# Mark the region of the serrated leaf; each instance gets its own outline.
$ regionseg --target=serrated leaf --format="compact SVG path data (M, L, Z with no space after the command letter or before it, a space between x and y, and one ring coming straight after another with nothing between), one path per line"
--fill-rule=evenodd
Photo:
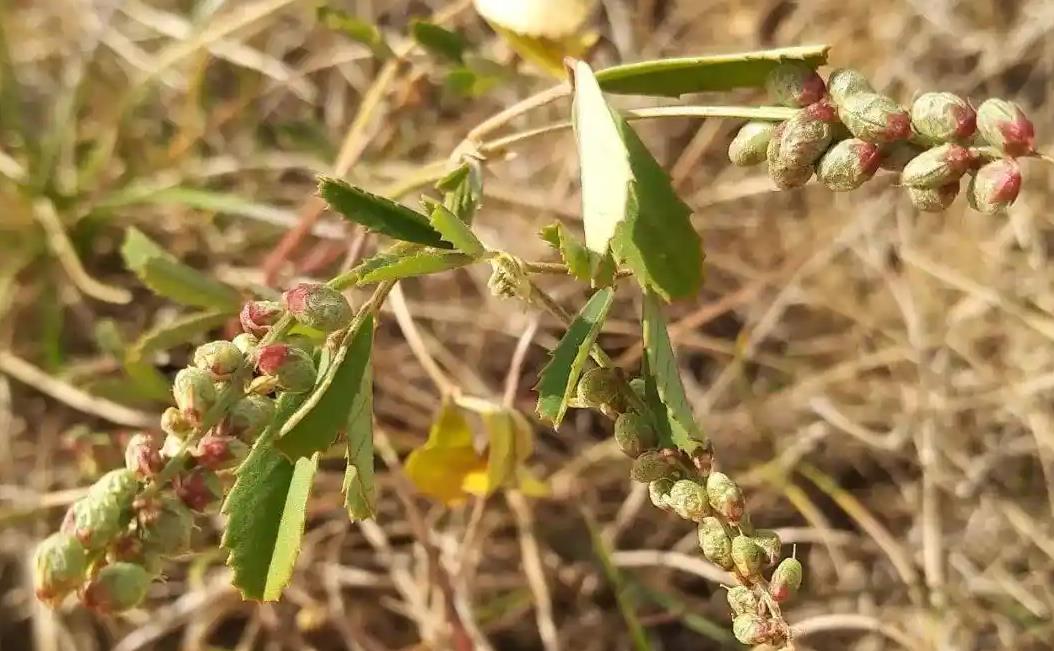
M436 55L456 63L462 63L466 45L464 38L458 33L426 21L414 20L411 25L411 32L414 40L426 50Z
M211 278L179 261L137 229L128 228L121 250L122 256L127 267L137 275L143 284L159 295L185 305L226 310L237 309L242 299L236 290Z
M386 59L392 56L393 52L375 25L355 17L344 11L327 6L320 6L317 10L317 17L320 23L329 29L340 32L353 40L369 47L379 59Z
M542 230L541 236L555 249L560 253L561 258L572 276L584 282L593 282L595 286L610 286L613 280L615 269L614 261L609 254L601 257L594 277L590 267L592 259L589 252L579 240L559 223L555 223Z
M443 204L432 203L430 221L432 226L441 234L443 239L462 252L474 258L478 258L486 253L486 249L466 223Z
M369 367L373 333L373 320L371 315L366 315L356 327L348 332L332 354L326 369L307 399L300 407L283 425L274 446L291 459L308 456L327 449L347 425L354 398L363 386L363 377Z
M441 248L451 248L450 244L443 241L439 233L432 228L427 217L391 200L368 192L338 179L319 176L319 194L332 208L346 218L371 230L399 240Z
M479 161L475 158L467 157L461 164L436 184L436 189L444 193L443 205L466 224L471 225L483 195L483 172Z
M347 464L342 489L345 496L345 506L350 518L354 521L372 518L376 513L376 489L374 483L374 469L372 373L371 367L367 367L363 374L360 386L352 401L346 429L347 446L346 451Z
M662 303L654 293L645 292L642 323L645 355L647 362L647 371L653 380L655 389L670 420L672 442L679 448L689 453L706 444L707 438L699 428L696 422L682 384L677 362L667 330L667 325L662 313Z
M607 92L625 94L672 96L709 91L723 91L748 87L762 87L769 72L781 62L798 61L815 68L826 63L829 46L823 45L802 46L720 55L664 59L619 65L597 71L596 77L602 89Z
M596 292L578 314L557 346L552 352L550 360L543 369L535 389L539 394L536 410L539 416L558 428L567 409L568 402L576 390L578 378L594 344L613 301L614 293L612 289L606 288Z
M223 505L222 511L229 516L221 544L229 553L227 564L233 569L233 584L245 598L267 601L276 601L291 577L300 546L306 517L306 504L317 467L318 455L291 462L273 447L274 433L297 408L302 398L286 394L279 399L275 420L254 446L249 455L237 471L237 478Z
M440 272L466 266L475 262L473 258L458 252L426 250L405 255L387 254L380 254L361 263L362 273L358 275L357 284L361 285L392 280L397 280Z

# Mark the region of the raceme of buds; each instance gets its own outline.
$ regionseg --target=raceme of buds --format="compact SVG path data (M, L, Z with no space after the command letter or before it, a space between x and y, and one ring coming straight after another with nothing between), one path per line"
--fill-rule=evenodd
M698 536L699 544L705 558L725 570L731 570L734 566L734 561L732 555L732 541L719 519L711 516L703 519L698 528Z
M246 332L242 332L235 336L230 342L243 354L247 354L258 345L259 339L255 336Z
M778 65L770 71L766 79L766 88L771 99L777 104L790 107L801 108L818 101L823 97L826 91L826 86L822 78L811 68L801 63L793 62L786 62Z
M173 394L177 406L186 418L194 423L200 422L209 409L217 402L217 392L211 374L204 370L193 367L188 367L178 372L173 383Z
M218 478L214 472L205 468L197 468L192 471L181 476L177 476L174 481L176 494L189 509L200 512L204 511L222 495L222 488Z
M1022 181L1020 167L1014 159L1005 158L988 163L982 166L971 179L968 190L968 199L970 204L974 209L986 214L991 214L1007 208L1015 201L1019 193Z
M766 160L768 146L776 128L776 124L764 121L751 121L743 125L729 145L728 154L730 160L734 165L744 167L759 164Z
M841 68L833 71L829 74L827 82L828 94L840 107L849 96L861 93L873 93L874 89L862 74L852 69Z
M745 586L735 586L727 590L727 600L734 615L740 615L750 613L756 614L758 610L759 602L757 597L751 589Z
M930 188L941 187L959 179L971 166L975 160L974 156L966 147L953 143L948 143L925 151L907 164L901 174L901 183L909 187Z
M192 455L196 462L202 467L214 470L220 470L235 467L241 463L248 454L251 447L239 439L232 436L225 436L210 433L202 437L195 446Z
M906 141L900 141L883 146L880 164L880 168L885 170L897 172L902 171L909 162L923 152L924 150Z
M755 613L745 613L736 616L733 620L733 633L737 640L746 645L757 645L767 642L772 636L770 624Z
M849 191L857 188L872 177L879 167L881 156L878 145L854 138L850 138L837 143L824 154L817 166L817 178L826 187L834 191Z
M625 411L624 398L622 391L623 382L621 372L616 369L601 367L595 367L583 373L578 383L576 392L579 401L588 407L593 408L610 407L613 411L621 413Z
M710 510L705 487L693 479L682 479L675 482L670 491L668 501L677 515L684 519L696 522L700 522L710 514Z
M725 473L713 472L708 476L706 487L709 500L712 508L733 523L738 523L745 513L745 500L740 489Z
M282 301L296 321L301 324L328 333L345 328L351 321L353 317L352 309L346 298L338 291L324 284L310 283L301 283L282 294Z
M878 144L888 143L906 139L911 135L911 125L908 113L893 100L885 96L870 92L862 92L849 95L839 105L839 117L852 134L859 139Z
M623 453L632 458L636 458L645 451L657 447L658 440L653 429L645 418L639 414L631 412L619 414L615 422L614 429L614 437L619 448Z
M151 435L144 433L138 433L130 437L126 445L124 454L125 468L134 471L139 478L149 477L162 468L162 461L157 440Z
M966 142L975 134L977 126L975 111L965 100L955 94L944 92L929 92L921 95L913 102L910 112L912 124L916 132L933 143Z
M665 478L673 478L677 473L675 462L669 457L656 450L647 450L635 459L630 472L632 480L644 483L648 483Z
M222 435L237 437L246 442L251 442L267 428L274 416L275 410L275 404L273 400L265 396L250 394L238 400L232 407L217 429Z
M152 578L143 566L126 562L117 562L102 568L82 589L81 597L86 606L102 613L115 613L124 611L139 605L144 599Z
M796 558L785 558L774 571L769 583L769 592L776 601L781 603L786 601L798 591L802 582L803 570L801 563Z
M170 407L163 412L160 420L160 424L162 431L171 436L178 438L184 438L193 432L194 428L194 423L187 418L178 408Z
M239 315L239 320L243 331L258 337L262 337L269 331L271 326L282 316L284 309L281 304L273 301L250 301L244 305Z
M786 122L779 124L774 131L766 152L768 164L768 174L778 189L788 189L804 185L814 173L812 164L799 164L793 165L781 157L782 139L786 126Z
M774 531L767 529L758 529L752 533L753 542L764 552L766 566L774 565L780 558L782 554L782 543L778 534Z
M312 389L316 379L316 369L310 356L302 350L283 343L266 345L258 350L257 367L261 374L275 379L279 388L292 393L303 393Z
M747 578L756 578L766 559L765 554L752 538L744 534L741 534L732 539L731 552L734 565L739 574Z
M143 516L142 531L141 535L144 545L151 551L166 556L171 556L183 553L190 549L193 526L193 514L182 502L167 495L148 517Z
M981 135L987 143L1000 149L1009 156L1025 156L1035 152L1035 135L1034 126L1017 104L1002 99L992 98L982 103L977 110L977 127Z
M224 380L229 378L244 362L245 357L241 350L233 343L229 341L220 340L206 343L196 349L193 356L193 365L198 368L209 372L214 380Z
M38 544L34 553L34 581L35 593L38 598L45 601L56 602L79 586L87 573L87 556L85 548L78 539L69 533L56 532Z
M85 548L92 551L103 549L118 537L124 528L124 512L114 501L98 496L89 494L71 505L64 518L61 530L76 537Z
M675 482L671 479L667 478L662 478L649 483L649 496L652 503L657 508L667 511L672 510L672 506L669 500L670 493Z
M907 187L909 196L914 207L923 212L943 212L953 203L960 190L960 181L957 180L936 188L921 188Z

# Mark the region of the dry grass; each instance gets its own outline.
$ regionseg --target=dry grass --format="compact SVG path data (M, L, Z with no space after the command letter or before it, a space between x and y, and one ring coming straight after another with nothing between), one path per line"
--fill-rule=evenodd
M113 464L117 433L101 402L83 410L67 387L110 393L118 370L105 332L131 337L172 310L137 287L114 253L123 225L138 224L193 263L247 288L265 280L260 264L307 204L314 174L330 170L377 69L364 50L314 26L308 3L270 0L210 2L6 2L2 25L21 90L23 137L16 134L9 102L0 109L0 346L62 381L56 393L3 368L0 385L0 646L39 649L438 649L452 617L478 649L630 649L630 637L590 544L587 520L594 517L638 598L638 614L660 649L723 649L728 616L711 568L696 557L693 528L653 510L608 439L607 423L577 412L559 433L541 429L533 464L552 481L551 499L496 498L448 511L408 495L397 471L384 473L377 523L350 525L338 501L341 463L323 464L296 578L280 604L244 604L231 589L209 525L201 534L201 553L171 568L169 582L155 585L148 609L102 622L73 607L53 615L35 605L28 587L27 549L55 523L98 464ZM800 649L1050 649L1054 635L1054 408L1054 285L1049 267L1053 168L1030 160L1022 197L1007 216L983 217L958 204L942 216L920 215L887 179L845 196L815 188L773 194L757 171L730 170L723 156L732 125L676 119L642 126L643 135L692 205L707 245L709 275L700 300L670 308L690 396L726 467L744 482L756 523L783 529L807 567L806 589L788 615L806 629ZM836 64L858 67L900 99L930 88L1016 99L1032 114L1044 149L1054 148L1054 6L1047 0L681 0L605 0L597 62L828 41ZM488 295L484 269L405 283L406 312L443 377L470 393L501 399L514 348L526 346L514 403L531 412L531 383L560 329ZM472 126L550 82L524 77L472 104L442 96L425 57L397 70L374 118L355 128L346 156L354 182L380 189L450 152ZM545 254L533 233L555 217L575 221L577 164L566 132L534 140L490 165L480 234L491 244L537 259ZM379 330L375 369L380 430L399 454L422 441L438 393L392 317ZM15 190L10 178L35 174L18 159L27 144L55 160L51 198L84 268L80 273L46 232L33 197ZM334 273L354 238L323 218L312 238L272 270L279 279ZM343 3L401 35L408 19L445 3L361 0ZM635 307L627 299L610 322L602 343L632 366L636 359ZM193 207L165 187L207 188L239 198L219 211ZM453 19L484 50L507 61L510 56L470 11ZM545 124L567 114L565 101L515 120L514 128ZM81 422L101 434L93 445L71 445L70 428ZM551 291L571 308L583 297L581 289L553 280ZM77 171L90 147L114 137L93 168ZM145 200L117 202L134 184L156 184ZM133 291L128 305L108 304L106 291Z

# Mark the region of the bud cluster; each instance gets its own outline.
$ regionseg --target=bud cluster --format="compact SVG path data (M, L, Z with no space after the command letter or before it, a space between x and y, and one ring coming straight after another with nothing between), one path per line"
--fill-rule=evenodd
M881 168L900 173L900 181L917 210L936 213L949 207L960 191L962 177L968 176L967 193L970 206L983 213L994 213L1009 207L1018 196L1022 176L1016 158L1036 155L1034 126L1018 105L1001 99L988 99L976 108L962 98L948 92L929 92L918 96L908 111L892 99L877 92L859 72L847 69L832 70L826 82L805 64L788 62L773 68L765 84L771 99L780 105L800 109L792 118L780 123L753 121L744 124L729 145L728 158L737 166L753 166L767 161L769 175L776 187L786 189L803 186L815 175L819 182L832 191L843 192L859 188Z

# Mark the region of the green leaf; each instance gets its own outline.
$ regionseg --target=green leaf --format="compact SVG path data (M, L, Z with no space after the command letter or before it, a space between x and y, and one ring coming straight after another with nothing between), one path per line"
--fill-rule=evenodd
M375 517L376 511L376 489L374 485L374 470L372 376L372 369L368 366L363 373L359 388L351 402L351 407L347 422L346 433L347 444L346 453L347 464L342 489L345 495L345 506L350 518L354 521Z
M596 278L592 277L590 253L579 240L558 222L544 228L540 234L551 246L559 252L562 260L566 264L571 275L585 282L593 281L596 286L609 286L613 281L615 269L614 261L610 255L603 256L600 260L597 271Z
M454 245L457 249L474 258L478 258L486 253L486 248L479 240L468 225L443 204L431 203L431 224L442 236L444 240Z
M393 52L376 26L353 16L344 11L327 6L320 6L317 10L317 18L322 25L329 29L340 32L355 41L363 44L370 48L378 59L386 59L392 56Z
M669 418L672 441L676 446L690 454L697 448L707 444L707 438L697 425L682 384L677 362L667 330L667 325L662 313L662 304L655 294L649 292L645 293L642 323L647 372L653 380L655 388Z
M338 179L319 176L319 192L323 199L335 210L351 221L362 225L371 230L396 239L441 248L451 248L450 244L443 241L439 233L430 226L427 217L389 199L375 195Z
M461 164L435 185L436 189L444 193L443 204L467 225L471 225L483 194L483 173L479 160L471 157L467 157Z
M361 285L392 280L396 280L439 272L469 265L476 261L472 258L460 253L445 251L427 250L404 255L383 253L368 259L359 265L362 271L358 276L357 284Z
M798 61L815 68L826 63L829 46L823 45L801 46L721 55L665 59L620 65L598 71L596 77L602 89L609 93L670 96L709 91L723 91L747 87L762 87L769 72L781 62Z
M126 266L137 275L144 284L157 294L182 304L222 310L236 310L242 301L237 291L182 263L135 228L128 228L121 252Z
M331 445L341 430L347 426L354 399L363 386L363 377L369 367L373 333L373 317L367 314L356 327L348 332L333 353L326 369L319 374L321 378L303 405L283 424L275 445L277 449L292 459L308 456L316 452L323 451Z
M466 45L464 38L456 32L448 30L433 23L418 20L414 20L411 25L411 30L414 40L427 51L456 63L462 63Z
M303 397L286 394L279 399L276 416L270 427L258 440L249 455L237 471L237 478L224 503L222 511L229 516L222 540L222 547L229 552L227 564L233 569L233 584L246 599L273 601L278 599L283 588L290 580L299 550L306 517L306 504L317 467L318 455L292 463L272 446L274 434L299 405Z
M557 346L552 352L550 360L543 369L535 389L539 394L536 410L539 416L557 427L563 419L569 400L575 392L582 368L599 334L604 320L613 302L614 293L612 289L606 288L596 292L578 314Z
M474 67L459 66L451 70L446 74L443 84L445 88L459 96L473 99L481 97L504 81L505 76L490 71L477 63Z

